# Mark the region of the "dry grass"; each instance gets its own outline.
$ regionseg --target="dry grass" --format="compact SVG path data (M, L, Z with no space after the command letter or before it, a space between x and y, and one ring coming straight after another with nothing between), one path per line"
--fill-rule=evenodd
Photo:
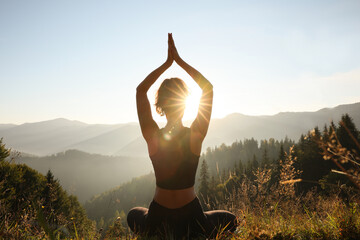
M253 202L249 201L247 196L242 192L233 191L228 197L226 202L219 204L219 208L228 210L233 212L237 215L240 225L234 233L230 233L220 232L215 239L241 240L250 239L275 239L279 240L284 239L327 239L331 240L336 239L360 239L360 206L355 203L346 204L339 196L340 191L334 192L329 196L325 197L319 194L314 190L301 197L293 198L281 197L278 192L273 197L258 195L259 199ZM147 239L129 234L117 239L142 240ZM246 189L257 189L246 185Z
M332 160L339 169L340 170L333 170L333 172L347 176L352 183L360 190L360 157L358 152L354 149L350 150L342 146L336 134L333 128L328 140L324 140L322 136L318 143L323 151L323 156L324 160ZM360 145L358 141L357 141L343 122L339 122L346 130L349 135L352 139L355 144L360 151Z

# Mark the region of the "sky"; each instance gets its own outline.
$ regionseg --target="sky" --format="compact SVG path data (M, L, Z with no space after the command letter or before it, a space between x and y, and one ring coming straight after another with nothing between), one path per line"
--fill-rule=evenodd
M213 118L222 118L234 112L250 115L270 115L287 111L315 111L325 107L331 107L360 101L360 1L207 1L119 1L115 0L97 1L47 1L43 0L25 1L0 0L0 123L18 124L64 118L90 123L103 123L108 124L137 122L135 95L137 85L152 71L163 63L167 56L167 33L172 32L180 56L204 75L214 86ZM150 103L154 104L154 95L162 80L168 77L180 77L188 84L194 96L200 92L191 78L174 63L171 68L161 76L148 93ZM185 119L192 119L197 111L193 106L193 113L186 114ZM153 116L158 122L166 119L158 117L153 108Z

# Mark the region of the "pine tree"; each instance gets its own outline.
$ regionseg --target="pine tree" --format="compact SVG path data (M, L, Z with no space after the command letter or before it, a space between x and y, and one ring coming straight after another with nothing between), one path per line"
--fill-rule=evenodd
M321 150L318 144L321 138L321 134L318 127L315 127L312 131L308 133L304 140L300 142L300 147L301 151L297 151L298 160L298 164L295 163L294 166L297 169L302 169L301 179L306 180L300 185L300 189L306 191L311 189L315 185L309 181L315 182L319 181L323 177L328 174L331 168L331 162L326 162L321 154Z
M211 176L211 178L209 186L209 190L211 193L215 193L217 184L214 176Z
M245 170L245 174L248 178L251 174L252 172L252 162L249 158L246 164Z
M238 167L236 162L235 160L234 167L234 175L238 175L237 176L239 175Z
M250 180L254 180L255 178L255 177L253 173L255 171L260 167L259 162L258 163L255 153L252 160L251 159L251 163L250 161L246 170L246 174L247 176Z
M267 149L265 146L262 158L262 160L261 164L262 168L264 168L268 167L270 162Z
M244 172L244 167L241 159L239 159L238 170L238 176L241 176Z
M359 141L359 132L354 123L351 117L347 114L346 114L341 117L341 121L339 122L339 126L337 130L336 131L337 136L342 146L347 148L350 151L354 149L355 150L359 152L360 150L356 145L355 141L353 140Z
M285 158L285 153L284 148L282 143L281 142L280 149L278 159L280 160L284 160Z
M209 185L209 192L210 194L208 195L209 205L210 208L214 208L216 205L216 198L217 186L217 182L214 176L211 176L210 182Z
M252 170L257 170L255 169L259 168L259 162L258 162L256 157L254 153L253 158L251 164Z
M199 195L201 199L201 200L206 201L208 197L209 193L209 171L208 166L205 160L205 158L202 162L200 172L200 177L199 182L200 180L199 191Z
M323 129L322 136L324 141L328 141L329 139L329 130L326 124L325 124Z
M9 158L10 153L10 149L8 149L4 146L6 145L2 143L3 138L0 138L0 161L2 161L6 159L8 156Z
M281 143L279 152L277 160L274 161L273 166L272 177L271 175L270 185L277 184L280 180L280 174L281 166L281 162L284 162L286 155L284 150L283 143Z
M46 177L46 184L42 192L43 202L43 211L46 218L50 226L54 228L53 230L55 230L56 229L58 225L65 224L65 222L58 219L61 219L61 215L62 209L60 208L66 208L63 206L63 202L65 197L61 192L61 187L58 180L56 179L50 169L48 171L45 177Z

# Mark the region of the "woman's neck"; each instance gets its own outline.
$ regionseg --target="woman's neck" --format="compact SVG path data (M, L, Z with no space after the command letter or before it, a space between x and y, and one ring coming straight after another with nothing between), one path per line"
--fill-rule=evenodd
M168 119L168 121L165 127L164 126L165 131L169 132L170 133L174 133L172 134L176 133L184 127L181 120L175 121L169 121Z
M165 129L169 129L174 128L174 129L183 128L183 125L181 120L176 121L172 121L168 120L167 125L166 123Z

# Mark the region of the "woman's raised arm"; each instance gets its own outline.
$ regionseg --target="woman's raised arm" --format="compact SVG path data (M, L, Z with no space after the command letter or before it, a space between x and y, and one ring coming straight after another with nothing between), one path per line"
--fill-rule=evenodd
M193 79L199 86L202 90L202 96L201 96L199 108L197 116L191 126L192 131L199 134L200 139L203 140L207 133L211 116L212 109L213 95L213 86L201 73L181 59L179 55L175 46L174 41L170 33L170 45L172 52L172 56L176 63L186 71Z
M152 72L138 85L136 95L137 111L140 125L143 136L147 142L151 139L155 132L159 129L158 126L152 117L150 105L147 95L149 89L160 76L163 72L167 70L172 64L174 60L173 59L171 50L170 45L170 33L168 36L168 56L166 62Z

